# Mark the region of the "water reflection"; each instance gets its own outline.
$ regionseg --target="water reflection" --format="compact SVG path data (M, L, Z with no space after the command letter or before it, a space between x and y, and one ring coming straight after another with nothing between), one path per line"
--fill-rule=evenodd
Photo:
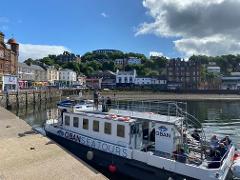
M204 128L206 134L208 138L214 134L219 135L217 136L222 137L229 134L238 147L240 147L240 110L240 102L238 101L231 102L229 101L225 102L221 101L199 101L197 102L188 102L188 111L196 117L201 121Z
M17 109L13 109L12 112L16 114L19 117L24 120L30 125L33 127L42 127L46 120L48 119L57 118L58 111L57 108L56 103L44 104L46 103L42 104L41 104L33 106L24 107Z

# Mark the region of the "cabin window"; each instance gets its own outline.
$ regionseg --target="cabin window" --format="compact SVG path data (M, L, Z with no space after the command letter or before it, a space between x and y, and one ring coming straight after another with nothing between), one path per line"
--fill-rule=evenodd
M83 119L83 129L84 129L88 130L89 124L89 123L88 119Z
M69 126L70 124L70 116L65 116L65 118L64 122L65 126Z
M117 136L119 137L123 137L124 139L125 135L125 126L123 125L119 125L118 123L117 128Z
M74 117L73 120L73 127L78 128L79 126L79 118L78 117Z
M98 132L99 132L99 121L94 120L93 123L93 131Z
M104 133L107 134L111 134L111 123L105 122L104 127Z

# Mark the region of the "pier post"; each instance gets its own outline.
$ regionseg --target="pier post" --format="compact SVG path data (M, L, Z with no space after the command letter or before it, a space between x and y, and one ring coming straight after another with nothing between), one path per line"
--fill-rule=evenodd
M38 98L40 102L40 105L42 101L41 96L42 91L40 89L38 96Z
M45 90L45 100L47 104L47 90Z
M49 90L49 97L51 103L52 101L52 96L50 88Z
M7 91L6 93L6 105L5 105L7 109L9 106L9 95Z
M36 102L35 91L36 90L33 90L33 102L34 106Z
M18 109L19 107L19 91L17 91L16 96L16 103Z
M25 95L25 101L27 107L28 105L28 92L26 90Z

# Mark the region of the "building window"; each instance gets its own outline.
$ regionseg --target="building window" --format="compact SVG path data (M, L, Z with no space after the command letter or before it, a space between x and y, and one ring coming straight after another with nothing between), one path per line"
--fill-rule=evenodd
M78 117L74 117L73 120L73 127L74 127L78 128L79 126L79 118Z
M83 119L83 129L84 129L88 130L89 124L89 123L88 119Z
M124 83L127 83L127 77L124 78Z
M129 77L129 82L132 83L132 77Z
M99 121L94 120L93 123L93 131L98 132L99 132Z
M121 77L118 78L119 82L119 83L123 83L121 81Z
M107 134L111 134L111 123L105 122L104 127L104 133Z
M117 136L119 137L123 137L124 139L125 135L125 126L123 125L117 125Z
M65 121L64 122L65 126L69 126L70 124L70 116L65 116Z

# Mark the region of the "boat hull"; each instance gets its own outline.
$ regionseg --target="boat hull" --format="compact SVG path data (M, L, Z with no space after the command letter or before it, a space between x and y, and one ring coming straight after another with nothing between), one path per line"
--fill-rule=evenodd
M154 180L159 179L164 180L168 180L171 178L170 177L175 180L181 180L185 179L190 180L194 180L194 178L183 176L182 175L167 171L163 169L159 169L138 161L130 159L126 159L126 158L111 154L95 149L86 146L61 137L49 132L46 132L46 135L52 139L78 157L94 167L100 167L106 170L107 170L110 164L114 164L116 166L117 172L115 173L120 173L128 176L134 179L145 180ZM87 158L87 154L89 151L93 151L93 156L92 160L88 160Z

